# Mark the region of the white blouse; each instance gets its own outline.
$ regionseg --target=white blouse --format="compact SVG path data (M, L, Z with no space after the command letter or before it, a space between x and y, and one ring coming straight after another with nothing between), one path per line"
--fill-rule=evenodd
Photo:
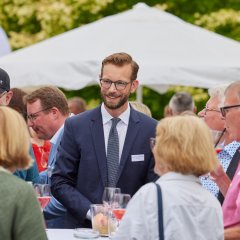
M220 204L216 198L209 192L202 187L198 178L192 175L184 175L177 173L170 172L165 174L155 182L160 185L162 190L163 202L164 232L165 240L178 240L182 239L187 240L224 240L224 233L222 211ZM155 240L159 239L158 226L158 218L157 191L156 186L152 183L148 183L141 188L133 197L128 206L126 213L121 221L120 226L114 238L112 239L118 239Z

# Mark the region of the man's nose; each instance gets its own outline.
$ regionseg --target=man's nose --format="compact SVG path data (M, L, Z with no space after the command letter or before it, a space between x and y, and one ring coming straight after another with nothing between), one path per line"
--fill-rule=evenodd
M31 127L34 125L31 119L27 119L27 124L30 128Z
M109 89L107 90L112 91L117 91L115 84L114 85L113 81Z

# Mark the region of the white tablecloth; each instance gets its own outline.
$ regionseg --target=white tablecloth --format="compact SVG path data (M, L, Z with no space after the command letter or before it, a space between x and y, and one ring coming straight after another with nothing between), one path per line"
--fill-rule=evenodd
M73 234L74 234L74 229L47 229L46 232L47 232L48 240L76 240L80 238L75 238ZM107 240L109 238L105 237L100 238L103 240Z

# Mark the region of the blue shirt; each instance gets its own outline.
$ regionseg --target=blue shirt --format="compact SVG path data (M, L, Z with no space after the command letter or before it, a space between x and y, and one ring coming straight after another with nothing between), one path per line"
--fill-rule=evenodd
M227 145L226 145L220 153L218 153L218 158L220 162L223 167L224 171L226 172L229 165L236 151L240 146L240 142L234 141ZM202 176L200 179L202 186L213 194L217 197L219 192L219 189L216 183L214 182L209 178Z

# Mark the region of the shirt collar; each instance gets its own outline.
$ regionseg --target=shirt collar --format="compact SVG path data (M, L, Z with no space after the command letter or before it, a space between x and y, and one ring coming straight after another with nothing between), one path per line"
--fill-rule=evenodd
M63 128L64 128L64 123L53 136L50 141L51 144L56 144L58 140L59 135L60 135ZM68 116L71 117L75 115L72 113Z
M177 181L181 180L182 181L188 181L200 183L200 182L199 178L191 174L187 175L181 174L182 173L172 172L168 172L164 174L159 178L158 182L159 181L168 181L172 180Z
M104 106L104 105L102 102L101 108L101 112L103 121L103 125L110 121L113 117L109 114ZM119 116L117 117L120 118L122 122L123 122L127 125L128 125L130 114L130 107L128 102L128 106L126 110Z

